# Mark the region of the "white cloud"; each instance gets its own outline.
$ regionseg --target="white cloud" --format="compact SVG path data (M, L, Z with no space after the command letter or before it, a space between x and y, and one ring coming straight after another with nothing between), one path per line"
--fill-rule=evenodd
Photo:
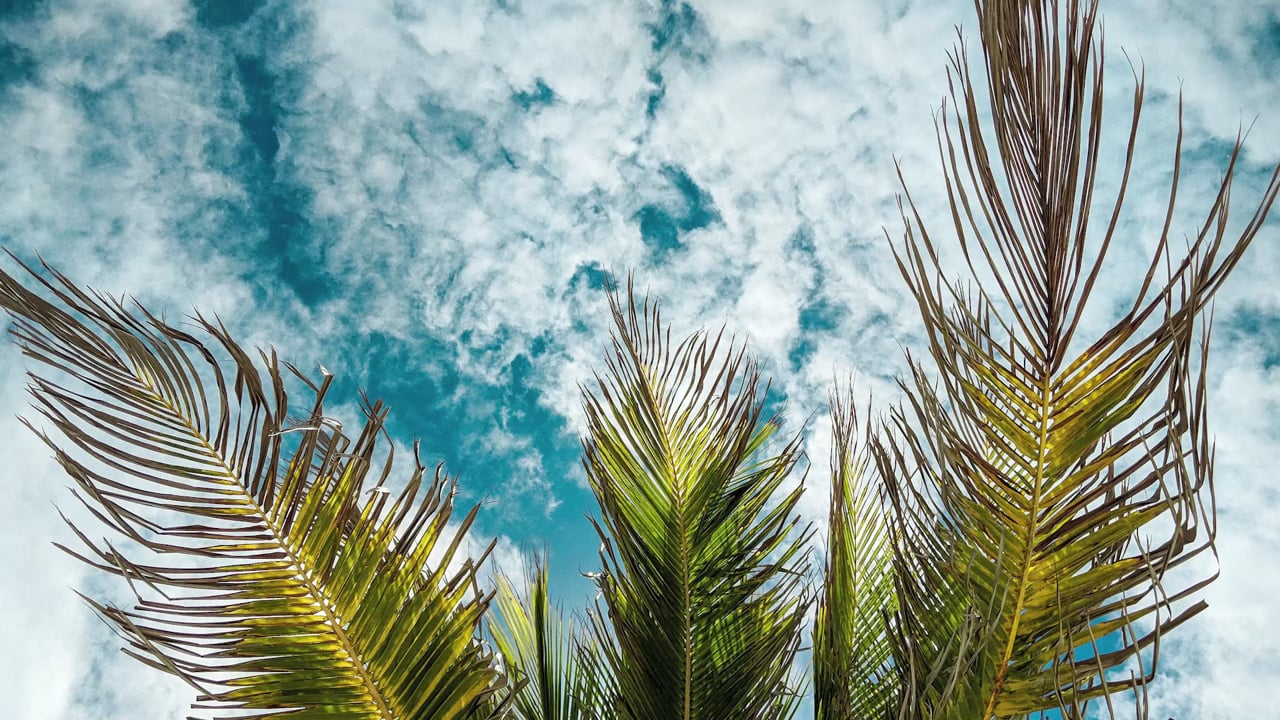
M6 579L4 592L0 592L0 610L9 621L0 626L0 643L14 650L0 655L0 673L9 689L15 717L53 718L66 707L74 691L82 666L91 655L77 640L86 634L88 623L96 623L68 587L79 583L83 573L77 562L47 543L48 531L62 524L50 500L68 501L60 472L41 442L22 426L11 412L27 405L16 347L7 346L0 350L0 403L9 411L0 420L0 431L4 438L4 502L0 504L0 575ZM34 662L23 648L41 647L39 662Z

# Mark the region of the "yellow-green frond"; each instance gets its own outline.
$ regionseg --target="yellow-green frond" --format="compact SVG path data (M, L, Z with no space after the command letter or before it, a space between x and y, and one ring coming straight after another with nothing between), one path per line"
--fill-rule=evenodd
M600 504L603 573L598 581L607 616L593 616L593 629L613 694L608 700L622 718L722 719L786 716L795 705L778 699L795 695L787 684L807 601L799 591L802 572L798 559L804 537L794 512L801 488L778 494L797 457L796 440L786 444L775 454L765 454L779 423L763 420L755 365L742 348L722 348L722 337L697 334L674 346L655 306L637 307L634 298L626 305L614 294L613 310L617 331L597 391L584 393L588 427L583 457L589 481Z
M944 277L937 245L908 194L903 214L906 238L893 249L923 318L938 381L914 362L905 405L890 417L890 431L876 453L895 525L894 571L899 603L895 620L895 665L905 678L904 716L928 718L1022 717L1046 709L1081 718L1089 699L1146 684L1155 668L1140 677L1114 677L1123 664L1205 606L1193 598L1203 582L1166 588L1166 571L1213 547L1212 454L1204 411L1205 308L1256 234L1280 189L1279 168L1240 234L1228 236L1226 219L1237 144L1220 191L1183 256L1172 251L1167 221L1145 275L1135 282L1133 305L1094 339L1081 338L1082 320L1116 230L1132 163L1143 90L1139 79L1120 189L1105 210L1105 226L1098 227L1095 188L1101 159L1102 53L1095 2L1042 3L1025 0L978 0L983 69L974 70L962 45L951 58L952 107L943 111L938 135L957 238L974 273L991 271L995 286L964 290ZM1179 178L1175 163L1167 216L1173 218ZM990 107L990 131L984 128L981 88Z
M577 624L563 617L563 611L550 603L547 565L543 559L534 564L527 586L520 592L506 575L499 575L495 610L487 624L495 649L502 657L506 672L513 682L512 712L517 720L596 720L601 716L594 706L597 694L596 677L584 663L581 654L584 639Z
M823 585L818 600L813 635L813 676L815 719L820 720L865 720L895 716L898 701L899 677L893 665L888 620L896 608L890 560L891 550L889 531L870 460L866 428L859 423L852 399L836 391L832 393L831 409L833 432L830 511Z
M84 528L71 524L80 546L63 548L90 564L125 578L138 595L134 607L122 608L87 599L128 641L125 651L148 665L183 678L199 692L195 707L217 717L309 717L439 720L464 717L504 682L475 638L489 599L475 593L475 564L457 554L476 511L451 528L456 483L417 464L404 490L393 494L386 486L392 455L379 463L378 443L387 410L379 403L365 403L366 422L353 438L324 413L323 403L332 378L327 372L318 386L303 378L316 397L304 419L289 422L284 374L274 353L254 363L219 323L196 317L191 333L103 295L86 292L53 271L53 281L31 273L55 299L51 302L0 271L0 305L15 318L13 333L27 355L55 372L31 374L34 407L62 438L57 441L32 424L76 484L74 494L117 539L96 542Z

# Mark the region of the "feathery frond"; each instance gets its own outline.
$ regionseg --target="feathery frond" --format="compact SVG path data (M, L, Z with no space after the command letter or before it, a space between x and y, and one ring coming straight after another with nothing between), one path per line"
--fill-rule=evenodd
M475 560L457 556L476 510L451 529L455 483L439 473L429 480L420 462L398 496L387 491L392 454L378 467L376 447L386 413L381 403L365 404L366 423L353 440L322 409L331 374L318 386L303 378L316 396L306 420L290 423L284 376L275 354L262 354L259 368L219 323L196 316L197 331L213 339L213 347L137 307L132 313L120 300L84 290L46 266L53 281L29 271L55 299L52 303L0 271L0 305L16 319L12 332L26 354L57 374L30 373L35 408L65 440L55 440L31 424L78 486L72 492L117 539L94 541L87 530L68 521L82 546L64 549L98 569L126 578L138 597L134 608L120 608L85 598L127 641L126 654L187 681L200 695L194 707L228 718L314 717L391 720L460 718L504 682L474 637L489 600L475 592Z
M584 391L589 436L584 440L584 465L602 512L596 526L604 544L601 554L604 572L599 581L608 621L597 614L593 627L604 663L609 668L616 712L626 720L757 718L775 717L795 706L778 700L794 694L786 683L808 600L797 591L802 578L797 558L806 533L796 533L794 509L802 488L773 497L796 462L797 440L789 441L776 455L765 455L765 446L778 427L777 420L762 421L756 366L740 347L721 351L722 335L695 334L674 348L656 306L637 307L633 296L625 308L616 293L611 296L616 332L597 393Z
M890 527L886 524L869 455L869 440L859 422L851 394L843 397L838 388L831 395L832 436L830 509L823 586L818 601L813 634L814 707L816 720L867 720L891 717L897 708L898 678L892 667L892 649L887 622L896 607L891 569Z
M982 128L979 93L963 44L951 58L953 114L945 109L938 133L956 234L972 269L983 263L994 274L999 304L981 288L966 292L943 278L936 243L907 194L905 241L894 248L899 266L918 302L942 385L938 390L918 364L903 385L908 406L895 412L876 454L897 531L894 563L899 607L895 622L895 666L903 677L905 718L1017 718L1039 710L1060 709L1066 717L1083 717L1088 699L1142 685L1152 677L1154 656L1145 674L1117 679L1112 672L1205 606L1202 600L1183 607L1211 577L1172 589L1165 584L1167 571L1213 548L1212 453L1204 412L1207 328L1201 319L1212 297L1254 238L1280 187L1274 173L1258 208L1237 236L1227 234L1228 202L1240 145L1231 154L1222 187L1184 256L1173 252L1169 238L1180 176L1176 149L1167 220L1131 307L1081 351L1077 334L1116 228L1132 164L1143 86L1137 85L1126 166L1103 232L1090 232L1098 173L1102 115L1102 48L1096 33L1096 3L981 0L977 3L994 139Z
M549 595L548 573L545 559L535 562L523 599L506 575L498 576L495 613L491 614L487 626L495 648L503 659L507 674L514 684L512 708L517 720L593 720L599 716L592 704L596 696L595 679L580 657L580 645L584 641L576 624L563 618L561 609L552 605Z

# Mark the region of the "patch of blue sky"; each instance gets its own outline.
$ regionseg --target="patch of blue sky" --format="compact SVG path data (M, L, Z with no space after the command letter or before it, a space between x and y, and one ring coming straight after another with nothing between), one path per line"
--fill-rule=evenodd
M1233 343L1241 343L1255 347L1260 355L1260 360L1263 370L1269 370L1280 367L1280 310L1245 304L1235 308L1228 315L1220 317L1215 323L1215 333Z
M570 288L584 287L597 290L603 290L611 280L610 272L603 268L599 262L592 261L588 263L582 263L576 269L569 282Z
M8 21L23 20L31 18L42 5L44 5L44 0L6 0L0 4L0 21Z
M517 354L504 369L498 399L500 429L531 440L530 448L542 460L536 471L543 473L534 486L554 495L555 506L548 504L547 499L512 493L505 498L508 507L500 509L503 527L514 536L528 538L534 543L547 543L544 549L553 554L553 569L564 592L585 593L590 589L579 573L599 565L595 550L597 537L583 514L594 512L594 500L587 490L571 479L579 474L580 442L564 419L541 403L536 366L554 342L546 334L533 340L528 353ZM518 489L523 476L531 472L531 468L500 453L484 453L468 462L473 467L467 476L498 489L514 480Z
M811 360L823 335L828 335L839 329L848 313L847 309L833 300L825 288L826 278L815 257L816 247L812 230L806 226L800 226L788 242L790 254L798 256L800 264L815 267L813 283L800 306L797 332L788 355L791 372L798 372Z
M704 22L691 3L680 0L662 0L656 20L648 26L651 37L651 49L660 56L673 54L690 61L704 63L709 59L713 46L713 40Z
M196 20L203 26L210 29L233 28L249 20L255 12L265 5L264 0L192 0L196 13Z
M684 168L667 164L660 169L660 174L675 191L674 195L662 201L648 202L637 211L633 218L638 224L642 239L649 248L656 261L662 261L673 251L683 247L682 238L690 232L708 227L721 221L721 217L710 194L695 182Z
M645 116L651 120L655 118L661 105L666 93L666 88L663 75L659 69L655 68L651 68L646 71L646 78L652 85L651 91L647 94L645 102Z
M31 83L36 79L38 64L34 56L29 49L9 38L0 37L0 103L3 103L10 88Z
M265 34L256 32L251 42L242 41L238 30L253 14L255 3L198 3L195 15L199 23L218 32L213 36L200 36L188 30L176 30L155 39L146 53L135 53L129 60L133 66L107 83L70 85L67 92L99 132L82 136L88 174L98 178L127 177L136 155L143 154L156 162L160 174L149 179L155 186L130 191L166 197L168 231L181 238L189 248L240 259L244 277L255 289L258 303L265 303L283 288L291 289L306 305L316 304L330 296L332 282L311 249L324 230L309 221L310 188L292 181L276 166L283 101L296 89L296 77L283 82L266 57L273 48L255 42ZM179 138L148 136L149 125L140 121L146 88L135 85L138 77L173 74L199 67L202 78L222 81L209 89L219 112L232 119L239 132L226 133L215 127L195 138L201 160L238 183L245 193L226 192L197 196L175 191L190 185L192 169L185 157L164 157L165 150L187 144ZM120 218L95 232L104 239L118 237L121 224ZM90 43L85 49L90 55L111 52L109 47ZM169 132L188 127L159 124L154 131ZM111 16L124 35L126 21ZM272 24L290 30L290 25L275 18ZM88 186L82 191L91 196L101 191Z
M322 255L315 250L323 241L323 225L311 222L309 208L311 193L309 186L291 181L276 163L279 146L278 127L282 111L276 99L277 84L265 61L261 57L239 56L235 58L235 77L241 88L244 108L238 116L244 142L238 169L251 197L253 218L258 226L262 240L257 260L264 261L248 264L257 273L269 272L270 282L280 281L292 289L304 304L313 306L334 297L334 277L326 271Z
M525 110L532 110L538 107L550 105L555 102L556 96L553 90L542 77L538 77L531 88L518 90L513 93L512 98L516 105Z
M1271 71L1280 70L1280 9L1272 5L1270 13L1263 20L1252 27L1247 39L1251 58L1263 67Z
M836 331L841 325L842 318L847 314L846 310L826 297L816 294L820 289L820 283L815 289L815 294L811 296L802 304L799 315L799 331L788 357L793 372L800 370L809 363L817 349L817 344L821 336Z
M691 4L674 0L663 0L658 9L658 16L648 26L653 64L646 71L646 78L652 86L645 99L645 116L651 121L655 119L666 97L667 91L662 66L666 61L702 65L709 61L714 51L714 41L702 19Z

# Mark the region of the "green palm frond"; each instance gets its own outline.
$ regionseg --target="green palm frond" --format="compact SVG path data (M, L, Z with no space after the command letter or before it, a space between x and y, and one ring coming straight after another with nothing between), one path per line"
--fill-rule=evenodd
M1131 308L1091 342L1076 336L1114 234L1132 164L1143 90L1137 85L1126 166L1104 230L1090 233L1102 122L1102 48L1095 36L1096 3L980 0L978 6L994 143L983 129L978 94L963 46L952 56L954 114L944 110L939 136L954 224L967 261L995 273L994 295L942 281L937 246L907 195L905 240L894 252L919 305L942 384L937 388L918 364L903 385L908 405L891 416L889 432L875 450L896 535L894 560L899 608L895 618L895 666L904 680L904 716L928 718L1006 718L1057 708L1067 717L1082 717L1088 699L1146 684L1155 670L1123 678L1113 673L1205 605L1192 600L1209 578L1174 588L1166 586L1167 571L1213 548L1212 453L1204 411L1207 328L1201 320L1209 302L1256 234L1280 187L1277 168L1256 211L1237 235L1227 235L1228 204L1239 143L1203 225L1180 258L1169 241L1179 179L1175 160L1168 216Z
M890 717L897 709L898 678L892 664L892 648L887 620L896 607L890 560L891 556L890 535L871 468L868 439L863 435L851 397L842 397L837 390L832 394L831 411L833 426L830 510L823 585L818 601L813 634L813 662L814 706L816 720L867 720Z
M456 485L437 470L431 478L419 462L403 492L392 494L384 484L391 471L391 454L379 465L378 439L386 413L381 403L365 405L366 422L353 439L322 408L332 375L309 387L316 397L306 420L290 423L284 375L273 352L257 367L220 324L196 317L197 331L214 340L213 345L123 302L81 289L58 273L49 281L27 268L54 298L52 303L0 271L0 305L16 319L12 332L28 356L56 371L56 375L30 374L35 408L65 439L58 442L34 427L78 486L72 492L117 538L95 542L84 528L70 524L82 547L68 550L89 564L126 579L137 595L137 605L124 609L86 598L128 643L125 652L149 665L181 677L200 693L195 707L224 717L363 718L382 720L462 718L504 682L475 638L489 599L476 591L474 562L457 554L476 512L450 527Z
M584 466L600 506L603 574L598 580L608 620L597 614L593 627L603 664L609 667L610 700L620 718L643 720L654 718L724 720L785 716L795 704L778 699L794 695L787 682L808 600L797 591L803 575L797 559L807 533L796 533L798 488L773 498L796 461L797 440L787 443L777 454L765 456L765 446L778 427L777 421L763 421L756 366L740 347L721 351L722 336L695 334L674 348L655 305L638 309L633 297L625 308L616 293L611 296L616 332L598 393L584 392L589 435L584 442Z
M580 657L580 628L570 620L564 620L561 609L552 605L549 595L548 574L545 560L535 564L523 599L506 575L499 576L494 612L487 623L494 646L503 659L507 674L519 687L513 689L512 709L517 720L593 720L599 716L593 705L596 696L595 677Z

